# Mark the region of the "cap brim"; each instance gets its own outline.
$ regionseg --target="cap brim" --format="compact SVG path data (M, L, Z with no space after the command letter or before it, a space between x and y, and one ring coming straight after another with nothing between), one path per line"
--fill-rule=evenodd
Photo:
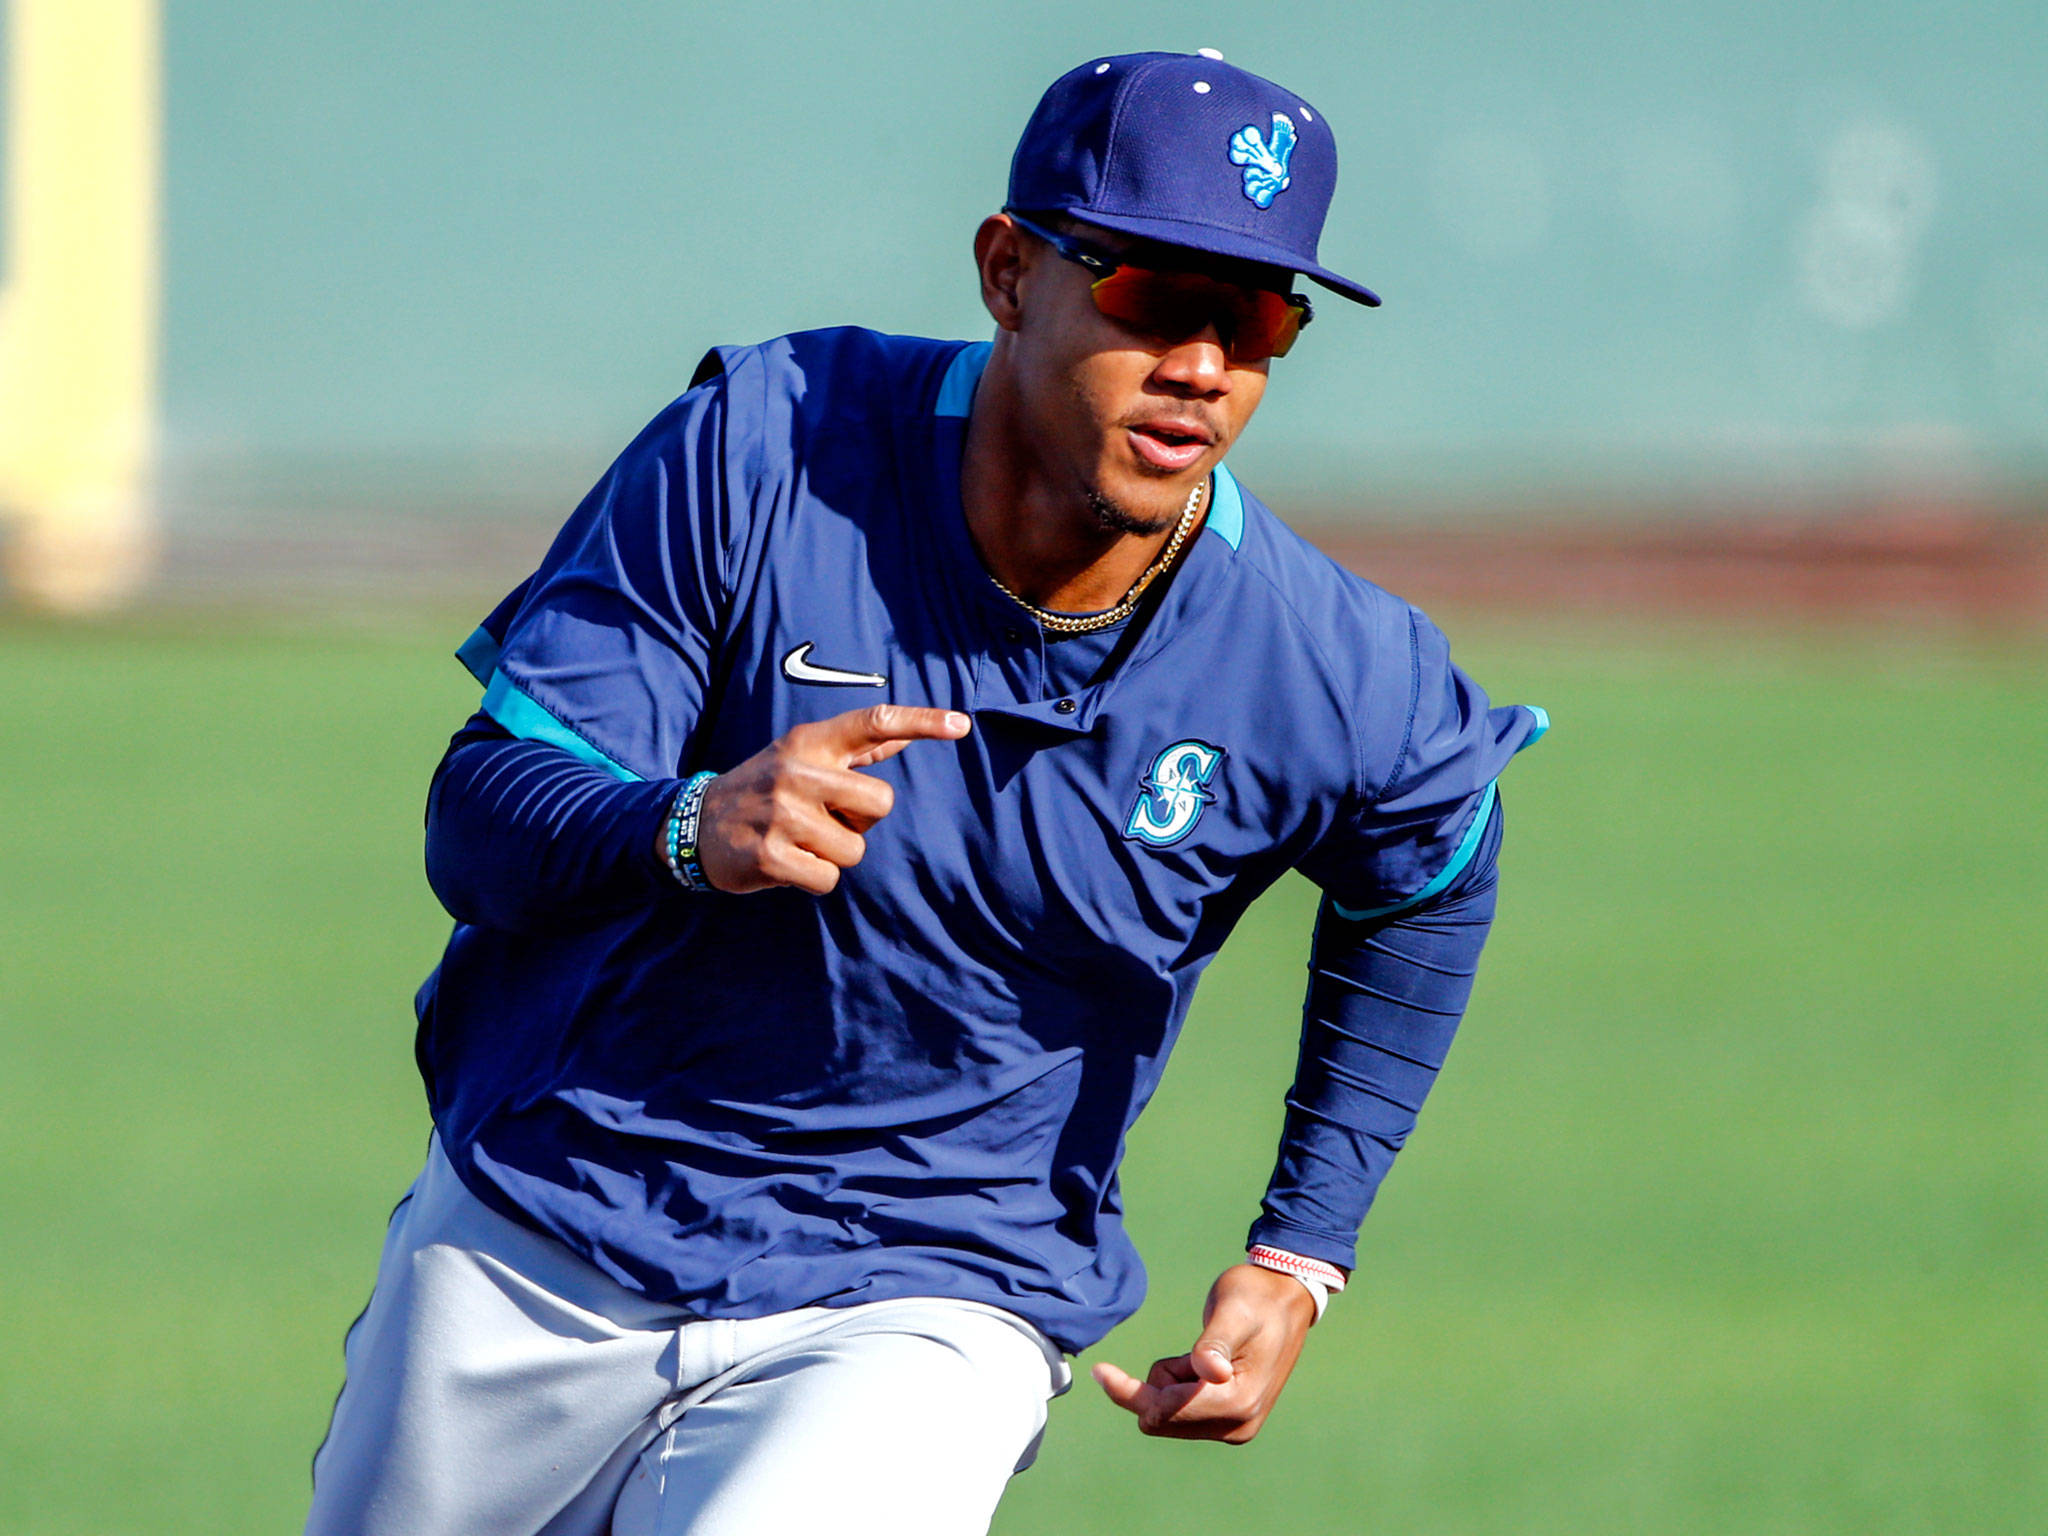
M1186 221L1106 213L1079 207L1057 210L1077 220L1111 231L1203 253L1280 267L1306 277L1328 289L1367 307L1379 307L1382 299L1367 287L1321 266L1303 264L1298 254L1239 231Z

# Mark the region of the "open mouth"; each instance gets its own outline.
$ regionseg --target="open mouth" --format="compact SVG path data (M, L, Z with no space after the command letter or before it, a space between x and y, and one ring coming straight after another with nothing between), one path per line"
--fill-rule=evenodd
M1163 470L1174 471L1185 469L1201 457L1211 444L1213 438L1199 430L1168 423L1149 423L1126 429L1133 447L1141 460Z

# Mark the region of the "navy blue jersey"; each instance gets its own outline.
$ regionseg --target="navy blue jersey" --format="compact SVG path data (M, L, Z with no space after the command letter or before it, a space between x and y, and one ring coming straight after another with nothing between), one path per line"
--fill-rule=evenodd
M1071 1350L1095 1341L1142 1299L1143 1271L1121 1225L1116 1171L1127 1130L1153 1091L1200 974L1247 905L1290 867L1310 874L1345 921L1370 922L1426 901L1466 869L1491 826L1494 777L1545 726L1539 710L1489 706L1420 612L1319 555L1218 467L1203 534L1130 630L1064 651L989 580L966 531L959 481L967 414L988 348L847 329L728 350L637 438L574 514L539 568L463 649L498 726L634 782L730 768L795 725L882 700L968 712L965 740L919 742L869 771L893 783L896 804L833 893L692 894L676 889L531 931L460 922L421 998L420 1060L447 1155L480 1199L564 1241L624 1283L715 1317L924 1294L985 1301L1024 1316ZM1285 1234L1334 1227L1299 1156L1267 1216ZM1353 1233L1329 1231L1322 1251L1348 1254Z

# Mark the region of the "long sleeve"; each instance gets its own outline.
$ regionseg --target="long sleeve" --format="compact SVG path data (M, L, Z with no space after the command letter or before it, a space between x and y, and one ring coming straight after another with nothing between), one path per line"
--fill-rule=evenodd
M444 906L463 923L524 935L591 925L676 891L655 853L655 826L701 747L700 735L712 703L714 655L727 599L726 553L738 535L735 506L748 500L745 476L732 473L724 450L728 380L706 365L698 383L644 429L578 507L533 575L506 598L456 654L484 686L482 709L453 739L428 794L426 855L429 881Z
M454 736L429 789L426 819L426 866L430 884L448 912L462 922L520 933L587 924L678 892L655 852L656 830L676 790L674 779L624 781L552 744L515 738L487 714L478 713Z
M1502 816L1496 799L1472 857L1454 881L1428 900L1392 915L1352 920L1325 899L1313 946L1300 1052L1277 1163L1250 1240L1350 1268L1356 1263L1356 1234L1397 1152L1412 1129L1462 1018L1494 911Z

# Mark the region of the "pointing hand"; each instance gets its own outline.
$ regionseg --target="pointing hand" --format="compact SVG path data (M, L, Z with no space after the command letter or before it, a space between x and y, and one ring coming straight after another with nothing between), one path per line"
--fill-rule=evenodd
M706 786L698 831L699 862L712 886L736 894L787 885L822 896L836 887L842 870L855 866L865 853L865 833L892 810L894 791L887 782L856 771L893 757L913 741L960 739L971 729L967 715L938 709L883 704L863 708L797 727Z

